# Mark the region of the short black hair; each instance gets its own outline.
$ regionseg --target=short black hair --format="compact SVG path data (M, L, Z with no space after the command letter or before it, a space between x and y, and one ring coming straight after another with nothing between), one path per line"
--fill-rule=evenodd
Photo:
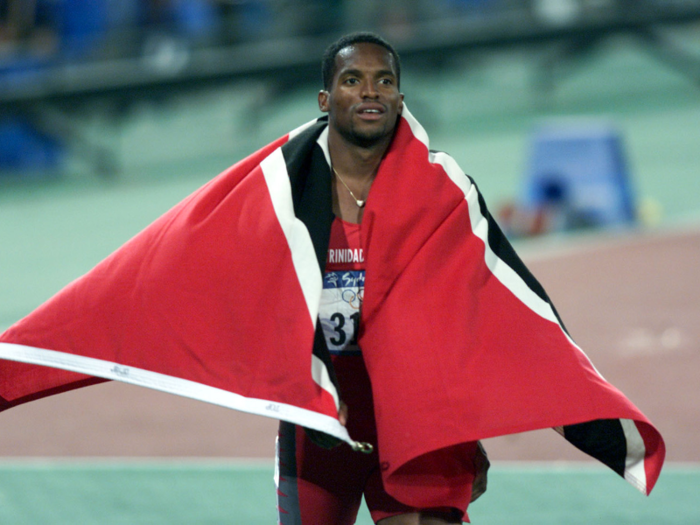
M322 65L322 76L323 86L325 90L330 90L336 71L336 56L341 50L359 43L369 43L378 45L385 48L392 56L396 70L397 84L400 88L400 73L401 67L400 62L400 58L394 47L381 37L371 32L355 32L342 37L327 48L323 56Z

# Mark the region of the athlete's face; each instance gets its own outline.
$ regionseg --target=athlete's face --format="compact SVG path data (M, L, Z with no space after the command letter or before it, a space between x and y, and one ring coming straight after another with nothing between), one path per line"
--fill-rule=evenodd
M321 111L329 113L329 125L349 142L363 147L367 147L391 139L399 116L403 108L403 95L399 92L394 61L390 52L383 47L372 43L358 43L343 49L336 55L336 72L329 92L323 91L319 94L319 106Z

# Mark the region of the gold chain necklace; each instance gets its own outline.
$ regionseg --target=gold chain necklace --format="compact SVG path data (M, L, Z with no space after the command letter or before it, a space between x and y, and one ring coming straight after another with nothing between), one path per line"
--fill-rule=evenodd
M332 169L335 174L348 191L351 196L356 203L356 204L359 208L363 208L366 202L366 200L357 199L357 198L352 191L338 173L333 166Z

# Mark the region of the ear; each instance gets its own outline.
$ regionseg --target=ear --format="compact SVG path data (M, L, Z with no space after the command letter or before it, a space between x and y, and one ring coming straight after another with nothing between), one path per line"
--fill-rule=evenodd
M404 107L404 94L402 93L399 94L400 98L400 102L398 106L398 114L401 115Z
M320 111L326 113L329 111L329 104L330 92L323 90L321 90L318 95L318 103Z

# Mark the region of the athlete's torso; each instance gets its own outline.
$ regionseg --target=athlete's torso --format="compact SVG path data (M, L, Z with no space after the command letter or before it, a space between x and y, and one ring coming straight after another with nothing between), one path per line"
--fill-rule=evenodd
M332 225L323 284L323 289L319 314L329 350L332 356L360 355L357 339L364 288L365 274L360 224L353 224L336 217Z

